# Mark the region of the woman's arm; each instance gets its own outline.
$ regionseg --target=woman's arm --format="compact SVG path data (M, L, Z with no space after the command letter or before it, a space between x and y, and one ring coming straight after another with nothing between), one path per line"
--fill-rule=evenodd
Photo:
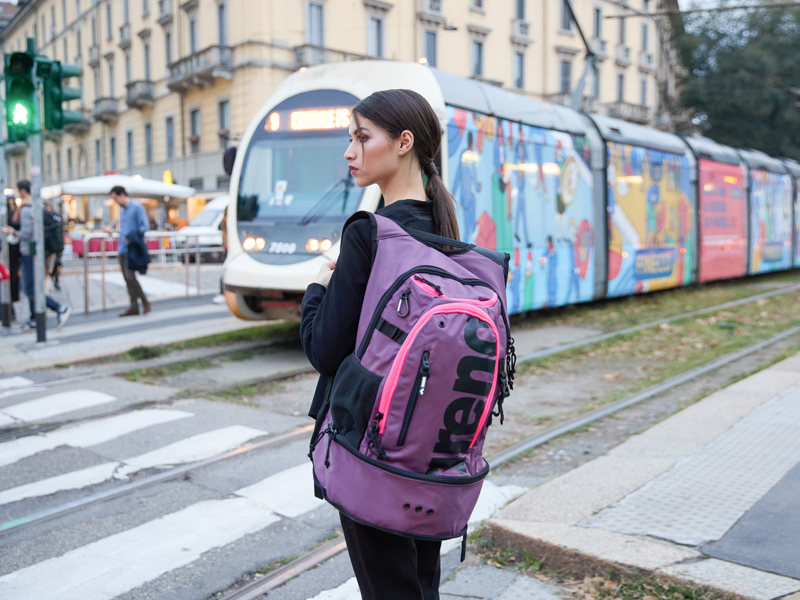
M321 284L313 283L309 286L303 300L300 332L303 347L310 362L319 373L325 376L334 376L343 360L354 351L361 309L372 265L371 220L361 219L351 223L347 228L343 239L339 258L327 289Z

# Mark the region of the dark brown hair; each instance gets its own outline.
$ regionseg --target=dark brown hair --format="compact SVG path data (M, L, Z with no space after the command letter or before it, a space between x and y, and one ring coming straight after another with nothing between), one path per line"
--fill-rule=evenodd
M128 195L124 187L122 186L118 185L111 188L110 194L121 195L126 196Z
M361 115L385 130L391 139L397 139L406 129L414 135L414 151L419 161L422 171L427 178L425 192L433 205L433 228L435 234L458 240L459 232L453 198L446 188L439 174L434 161L441 144L442 132L438 117L426 99L415 91L404 89L393 89L373 93L354 107L353 112L357 124L357 116Z

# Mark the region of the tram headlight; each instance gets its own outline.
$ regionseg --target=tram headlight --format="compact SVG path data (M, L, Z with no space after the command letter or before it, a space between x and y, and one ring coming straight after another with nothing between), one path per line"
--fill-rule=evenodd
M265 239L260 237L255 239L255 246L256 250L262 250L265 246Z
M251 237L247 237L243 242L242 246L245 251L249 251L254 249L256 245L256 241L255 238Z
M307 251L312 252L317 252L320 248L320 241L315 238L310 238L307 242L305 247Z
M331 240L326 238L326 239L321 240L319 244L319 249L323 252L329 251L332 246L332 244Z

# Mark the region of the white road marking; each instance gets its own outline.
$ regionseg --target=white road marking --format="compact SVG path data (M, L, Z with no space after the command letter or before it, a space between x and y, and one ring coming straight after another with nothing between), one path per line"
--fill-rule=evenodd
M33 381L27 378L19 376L14 376L12 377L0 379L0 390L6 390L6 389L33 385Z
M97 445L145 428L193 416L193 414L184 411L151 409L143 410L62 428L50 433L22 438L0 444L0 467L8 465L35 454L64 445L81 448Z
M305 600L361 600L362 597L355 577L352 577L343 584L336 588L323 591L312 598L308 598Z
M129 458L123 461L127 466L120 470L120 474L126 475L139 470L157 466L178 464L202 460L238 447L251 439L268 434L264 431L240 425L234 425L227 427L202 433L176 442L141 455Z
M55 394L1 408L0 412L21 421L32 422L40 421L58 415L86 408L116 401L115 397L108 394L91 390L74 390Z
M17 423L20 422L15 419L11 417L0 412L0 427L1 427Z
M232 543L244 536L259 531L280 519L262 505L244 498L204 501L68 552L0 577L0 597L18 600L108 600L138 587L170 571L188 565L210 550Z
M110 462L23 485L0 492L0 506L24 499L49 495L61 491L73 489L78 489L105 481L111 478L119 463Z
M314 496L313 491L312 465L309 460L297 466L280 472L250 486L241 489L235 492L238 495L262 503L275 512L287 517L297 517L316 508L325 503Z

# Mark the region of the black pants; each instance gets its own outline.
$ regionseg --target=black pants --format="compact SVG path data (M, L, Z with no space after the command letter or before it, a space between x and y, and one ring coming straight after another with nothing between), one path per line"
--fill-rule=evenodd
M360 589L363 600L439 600L440 566L440 554L441 542L417 540L393 534L359 523L340 513L341 522L351 561Z
M141 286L136 277L136 272L128 269L127 252L119 254L119 260L122 274L126 284L130 299L130 308L138 312L139 308L138 301L140 298L144 306L148 302L147 298Z

